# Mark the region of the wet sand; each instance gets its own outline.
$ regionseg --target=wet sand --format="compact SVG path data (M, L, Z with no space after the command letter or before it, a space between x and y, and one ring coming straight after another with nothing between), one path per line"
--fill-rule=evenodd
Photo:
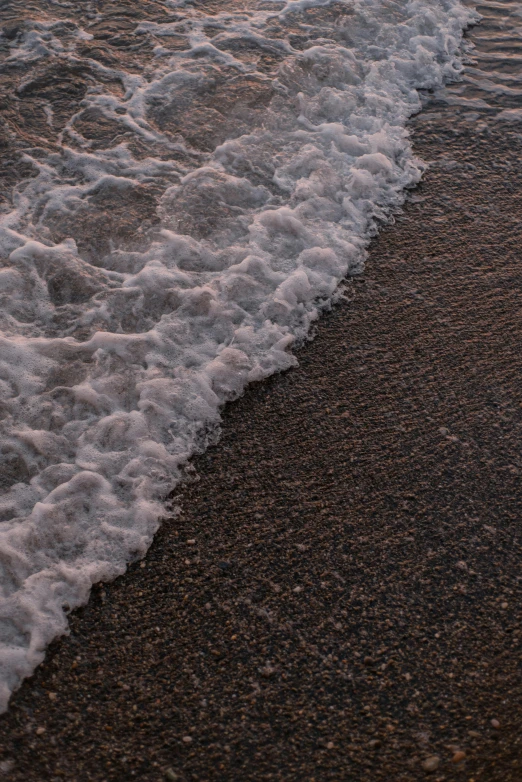
M182 515L166 520L144 562L132 566L123 578L96 589L88 606L71 617L71 636L55 643L37 673L14 695L9 712L0 719L0 766L5 780L286 780L415 781L419 779L518 782L522 779L521 568L522 385L520 377L522 138L515 125L469 122L434 108L413 123L415 151L433 164L401 215L373 244L365 275L346 284L345 299L318 324L317 338L298 352L300 367L257 386L225 411L221 441L195 462L194 479L178 494Z

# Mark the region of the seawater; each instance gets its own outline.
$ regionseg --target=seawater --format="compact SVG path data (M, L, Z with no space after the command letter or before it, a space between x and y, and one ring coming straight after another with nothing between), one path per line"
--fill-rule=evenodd
M447 88L437 88L434 93L436 98L471 121L522 122L522 3L511 0L479 3L474 0L466 0L466 5L478 11L481 16L480 24L473 29L472 36L475 46L469 53L468 63L460 83Z
M419 90L437 90L462 76L462 31L479 17L457 0L292 0L285 2L194 3L170 0L161 19L139 18L139 3L124 35L126 48L137 52L131 67L96 53L91 43L105 20L96 3L80 24L72 4L60 3L60 18L53 17L53 4L2 35L3 69L18 74L17 101L38 95L44 110L41 142L26 146L23 156L33 175L18 183L0 218L0 710L5 710L11 692L42 661L47 644L67 628L67 612L87 601L91 584L123 574L128 561L144 556L164 510L164 499L180 479L186 461L216 435L222 404L239 396L247 384L296 364L290 348L307 337L314 319L339 295L340 280L363 269L366 245L418 181L424 166L412 153L405 122L422 107ZM63 102L53 99L52 73L59 91L62 73L87 73L88 86L73 112L63 120ZM455 96L473 101L469 79ZM149 54L136 66L144 40Z

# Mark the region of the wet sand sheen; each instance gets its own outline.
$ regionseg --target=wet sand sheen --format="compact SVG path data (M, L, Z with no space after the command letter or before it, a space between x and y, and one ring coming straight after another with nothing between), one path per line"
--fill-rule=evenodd
M165 522L144 563L104 588L71 621L71 637L54 645L45 663L14 697L9 713L0 720L6 779L147 780L171 779L192 780L420 780L521 780L520 711L520 441L522 417L519 359L520 275L520 135L500 125L480 126L425 113L415 124L416 153L435 162L401 218L375 242L365 275L347 286L347 299L320 324L317 339L299 352L300 367L253 388L226 412L221 442L195 463L200 480L183 489L181 518Z

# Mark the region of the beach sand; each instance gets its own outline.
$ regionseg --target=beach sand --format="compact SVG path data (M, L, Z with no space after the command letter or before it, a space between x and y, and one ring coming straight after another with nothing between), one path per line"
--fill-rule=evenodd
M469 121L433 107L413 122L415 152L433 163L402 213L373 243L365 274L347 283L344 300L319 322L316 339L298 350L299 368L255 386L225 410L221 441L194 462L194 479L178 493L182 515L165 521L145 561L132 566L124 577L96 589L88 606L71 616L71 635L53 644L44 663L13 697L9 712L0 719L0 766L4 780L276 780L416 781L420 779L515 782L522 780L521 573L522 462L521 283L522 138L515 125Z

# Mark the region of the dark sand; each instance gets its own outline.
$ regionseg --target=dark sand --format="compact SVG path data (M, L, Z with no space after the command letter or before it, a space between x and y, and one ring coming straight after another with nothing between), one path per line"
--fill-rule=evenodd
M42 666L12 699L10 711L0 719L0 779L9 782L163 780L281 780L285 782L442 780L522 782L521 572L522 461L521 300L522 268L522 138L516 126L459 121L446 109L424 113L414 124L416 152L434 163L395 226L386 229L373 245L365 276L347 284L346 300L320 322L316 340L299 351L300 368L255 387L225 411L222 442L194 463L200 478L181 491L182 516L166 521L147 558L115 583L98 588L88 606L71 618L71 636L55 643ZM38 95L12 105L21 145L30 143L38 117ZM26 172L16 156L5 172L3 193ZM78 75L63 114L66 120L84 93ZM121 230L122 241L136 229L128 219ZM149 2L151 15L164 11Z
M2 778L6 780L253 780L439 780L522 781L521 576L522 457L521 286L522 137L513 126L453 122L431 111L414 123L416 150L433 164L400 218L373 244L365 276L347 284L346 300L320 322L316 340L299 351L300 368L255 387L225 411L222 441L194 463L200 479L182 490L182 516L165 522L146 558L115 583L98 588L88 606L71 617L71 636L55 643L43 665L13 698L9 713L0 719ZM432 755L441 759L437 769L428 773L422 766Z

